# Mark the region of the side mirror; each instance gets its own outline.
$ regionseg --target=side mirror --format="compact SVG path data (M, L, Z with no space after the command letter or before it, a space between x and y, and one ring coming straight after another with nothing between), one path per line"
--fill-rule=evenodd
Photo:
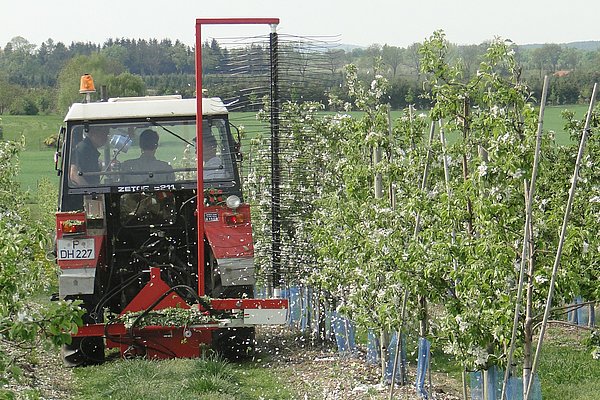
M57 172L58 177L62 174L62 170L60 169L59 168L59 160L61 159L62 155L62 145L64 137L66 131L66 127L62 125L59 131L56 143L56 149L54 157L55 169Z

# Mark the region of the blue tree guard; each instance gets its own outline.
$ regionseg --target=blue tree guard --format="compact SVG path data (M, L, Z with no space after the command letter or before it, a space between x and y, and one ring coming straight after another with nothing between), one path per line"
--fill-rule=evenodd
M592 316L589 311L589 306L581 306L580 307L570 311L567 314L568 321L574 324L581 326L587 326L591 321ZM573 304L576 305L583 303L584 301L581 296L578 296L574 299Z
M368 329L367 340L367 354L366 359L368 364L375 365L379 364L380 358L380 340L378 335L372 329Z
M356 351L355 336L355 329L353 324L346 318L341 316L336 312L332 312L332 323L335 334L336 342L338 348L338 352L343 353L353 353Z
M288 296L287 296L289 303L289 310L288 325L294 325L300 321L302 317L302 308L300 292L300 287L290 287L287 292Z
M483 399L483 375L482 371L475 371L469 373L471 400L501 400L501 394L504 374L504 370L496 366L492 366L488 370L487 378L488 380L487 384L488 388L487 398ZM523 379L515 376L509 378L507 384L505 400L523 400ZM530 400L542 400L541 393L541 385L536 374L534 381Z
M428 399L428 394L425 388L425 381L427 374L429 363L430 348L431 344L426 338L420 337L418 343L418 358L417 363L416 390L418 396L424 399Z
M394 361L396 356L397 336L397 332L394 332L391 336L389 346L388 344L387 351L388 355L386 369L386 376L385 378L387 383L391 383L394 370ZM394 381L397 383L402 381L401 371L406 370L406 343L404 335L400 334L402 347L401 346L396 365L396 375Z

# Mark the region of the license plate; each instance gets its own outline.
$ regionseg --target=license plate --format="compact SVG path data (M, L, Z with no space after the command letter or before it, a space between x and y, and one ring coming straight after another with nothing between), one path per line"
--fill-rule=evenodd
M57 245L57 256L58 260L87 260L95 258L95 243L93 238L82 238L80 239L59 239Z
M217 212L207 212L203 215L205 215L205 222L215 222L219 221L219 216Z

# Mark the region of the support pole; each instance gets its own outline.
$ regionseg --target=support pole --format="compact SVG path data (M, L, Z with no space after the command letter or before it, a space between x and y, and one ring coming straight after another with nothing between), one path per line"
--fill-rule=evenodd
M446 191L448 202L447 208L449 215L451 211L452 188L451 187L450 182L449 161L447 151L447 145L443 126L443 122L440 118L439 123L439 127L440 131L439 136L442 149L443 160L444 176ZM462 388L463 400L467 400L467 372L463 365L461 377L462 379ZM457 234L456 221L452 221L451 240L452 245L456 245L456 238ZM452 260L454 273L458 270L458 261L454 256ZM453 289L456 296L456 290L457 282L455 279Z
M200 296L205 295L204 283L205 279L204 272L205 259L204 254L204 195L203 166L203 141L202 120L203 116L202 99L202 25L251 25L262 24L276 26L281 21L277 18L200 18L196 20L195 30L196 38L195 44L196 84L196 99L197 103L196 112L196 145L197 167L197 187L196 191L197 201L197 260L198 286L197 291Z
M519 323L520 308L522 296L525 272L525 265L527 257L530 238L529 233L530 231L529 226L532 220L532 211L531 211L535 189L536 179L538 171L541 148L541 142L543 130L543 123L549 80L547 75L544 80L538 120L538 125L536 135L536 146L534 156L534 161L529 189L525 182L525 203L526 215L523 244L521 258L518 286L513 322L513 326L509 350L500 399L503 400L506 394L507 384L510 374L516 340L517 330Z
M420 187L423 192L426 188L429 175L429 172L432 155L432 147L435 131L435 123L433 120L430 127L428 142L428 147L425 166ZM404 288L404 292L401 319L401 329L398 331L401 332L404 326L405 318L406 306L409 294L408 288ZM420 223L421 217L419 211L415 218L415 224L413 238L417 240L420 230ZM421 321L420 328L420 332L423 338L426 333L426 322ZM390 398L392 398L395 381L395 371L392 376L392 382L389 394ZM395 350L394 359L394 368L395 370L398 355L399 347L397 346ZM426 307L426 302L424 298L418 300ZM401 338L400 336L396 339L400 342ZM411 108L409 108L409 113L411 113ZM410 117L412 123L412 113Z
M204 195L203 166L203 137L202 120L203 116L202 91L202 43L201 30L202 24L197 22L196 27L196 95L197 102L196 121L196 139L197 181L196 198L197 206L197 266L198 284L197 291L199 296L205 295L205 278L204 273L205 269L204 244Z
M408 290L409 289L405 288L405 292L403 298L401 313L401 325L397 332L397 338L396 345L394 351L394 362L392 370L391 383L389 394L389 400L392 400L395 386L395 377L397 372L397 368L398 360L401 355L402 351L402 333L404 329L405 320L406 314L406 309L408 297ZM405 378L406 374L405 367L403 362L401 362L401 369L400 373L401 379L401 385L406 385Z
M279 160L280 147L279 126L280 123L279 104L278 67L278 36L274 25L270 36L270 63L271 85L270 89L271 99L270 109L271 125L271 192L272 196L271 209L272 235L272 280L273 294L276 298L280 296L281 283L281 196L280 192L281 182L280 159Z
M435 121L432 120L430 128L426 161L421 184L421 190L425 191L427 187L432 156L432 148L435 132ZM426 336L428 328L427 323L428 316L427 315L427 300L425 296L421 296L418 301L420 306L423 317L420 321L419 334L423 338ZM420 230L421 214L419 210L415 219L414 237L415 241L418 238Z
M539 364L539 360L544 337L551 309L556 279L566 235L567 226L569 221L580 169L584 151L590 127L592 114L597 94L597 83L595 83L593 89L578 152L566 207L555 259L552 272L546 305L533 364L531 374L531 378L527 386L526 396L524 400L529 400L533 385L535 373Z

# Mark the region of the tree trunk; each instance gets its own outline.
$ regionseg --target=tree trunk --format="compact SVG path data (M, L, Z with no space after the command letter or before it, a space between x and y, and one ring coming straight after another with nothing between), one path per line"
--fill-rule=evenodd
M530 220L529 230L530 244L528 253L529 265L527 280L526 309L524 331L524 348L523 371L523 399L526 400L527 389L529 385L529 380L534 378L531 375L533 363L533 283L534 264L532 239L532 226Z
M470 129L469 121L470 105L469 99L465 96L463 107L463 139L465 143L466 143L470 135L469 133ZM473 214L471 201L468 197L466 206L467 210L467 233L472 236L473 232ZM465 182L468 180L469 173L468 166L468 160L466 152L463 155L462 160L463 178Z
M420 311L419 316L420 314L419 323L419 336L425 338L426 338L428 331L428 315L427 300L425 296L419 296L419 305Z
M531 320L527 320L525 324L524 335L524 349L523 372L523 399L525 399L527 389L529 382L532 377L530 376L533 362L533 340L532 325Z
M386 384L386 374L388 357L388 353L387 348L389 341L389 334L383 329L381 329L380 334L380 350L381 372L381 377L382 383Z

